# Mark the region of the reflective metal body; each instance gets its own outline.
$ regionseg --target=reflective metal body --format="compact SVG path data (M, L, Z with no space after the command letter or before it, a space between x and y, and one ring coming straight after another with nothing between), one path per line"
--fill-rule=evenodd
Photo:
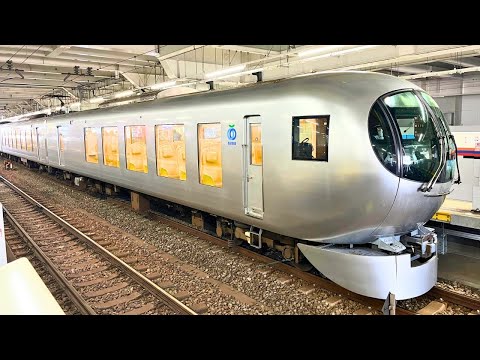
M322 272L326 276L345 288L362 295L382 299L386 299L389 293L395 294L396 300L401 300L419 296L427 292L435 285L437 278L438 256L434 255L424 263L416 266L412 264L410 254L394 255L386 255L382 251L367 249L355 249L324 247L299 244L300 248L315 268Z
M428 221L441 205L445 197L427 197L419 189L421 183L399 178L385 169L376 156L372 148L367 127L369 112L375 101L384 94L399 89L420 89L410 82L384 74L356 72L336 72L260 84L245 88L160 99L156 101L70 114L20 123L41 128L39 155L3 146L4 152L202 210L285 235L310 241L336 243L364 243L372 241L378 236L405 234L417 225ZM245 186L246 176L241 139L245 139L245 116L261 115L263 152L263 219L245 215ZM328 162L292 160L292 117L304 115L330 115ZM156 167L154 128L158 124L185 124L187 181L182 181L157 176ZM221 122L222 132L223 188L217 188L199 184L198 168L197 123ZM118 126L120 161L120 169L103 165L101 136L98 137L99 164L85 162L84 127ZM147 125L148 174L126 170L125 163L124 125ZM57 126L61 126L65 148L63 165L59 165ZM227 132L232 124L237 130L237 140L235 145L228 144ZM452 182L434 185L432 193L448 192ZM45 150L45 132L48 146Z

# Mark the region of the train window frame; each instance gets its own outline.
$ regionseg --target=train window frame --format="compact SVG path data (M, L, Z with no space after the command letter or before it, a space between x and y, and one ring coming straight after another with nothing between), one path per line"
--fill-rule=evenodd
M155 147L155 155L156 171L156 175L163 178L184 181L188 180L187 179L186 163L187 165L186 147L185 123L163 123L154 125ZM162 140L160 137L160 131L169 126L175 129L181 126L183 133L183 140L176 140L172 137L171 143L173 144L177 142L183 141L184 145L185 165L185 178L180 177L180 167L177 168L179 175L178 177L170 176L161 174L161 163L159 154L160 148L160 143Z
M249 156L250 164L248 165L257 166L263 166L263 147L262 128L262 124L260 123L249 123L249 130L248 128L249 136L248 143L250 147ZM253 133L253 128L259 128L259 137L260 141L258 142L254 142L252 137ZM259 144L260 146L260 158L259 162L257 162L258 160L255 155L254 146L254 144Z
M137 124L135 125L125 125L123 131L124 140L125 160L125 166L126 170L130 171L135 173L148 174L150 170L148 164L149 159L148 156L148 135L147 133L148 129L148 125L142 124ZM127 139L128 138L132 139L131 134L131 128L133 128L134 127L142 127L144 128L145 138L145 156L144 160L145 160L147 165L146 169L142 170L131 169L128 167L129 163L129 161ZM127 134L127 129L130 130L130 134L128 137ZM131 141L130 144L134 144Z
M199 184L204 186L208 186L214 188L223 188L223 145L222 126L222 122L217 121L215 122L207 122L197 123L197 156L198 176ZM220 135L219 139L220 147L220 161L221 179L221 183L219 186L215 185L211 185L207 183L202 182L202 171L203 167L201 164L202 160L201 158L202 154L200 142L200 127L207 125L219 125L220 129L219 131Z
M400 135L398 127L394 124L390 114L383 101L379 97L372 105L369 111L367 128L368 130L368 134L371 147L377 159L382 165L386 170L398 177L402 176L401 175L401 160L400 162L401 154ZM370 132L370 116L373 109L376 105L378 106L384 121L387 128L386 130L392 138L393 153L395 156L395 171L393 171L387 167L385 163L379 158L377 153L374 148L372 138Z
M92 164L98 164L100 163L99 154L98 139L99 135L97 129L99 128L97 127L92 126L88 126L83 128L84 146L84 152L85 156L84 157L86 162ZM96 136L96 146L97 144L96 157L97 161L89 161L87 154L87 129L91 130Z
M329 135L330 117L329 113L328 115L324 114L325 115L310 115L292 116L292 132L291 141L292 145L291 149L292 151L291 155L291 159L297 161L313 161L328 162L329 156ZM297 157L296 152L295 133L300 123L300 120L308 120L313 119L317 121L327 121L326 128L326 141L325 158L312 158L310 159ZM297 139L297 144L301 144L300 143ZM316 144L318 146L318 139Z
M120 139L118 126L104 126L100 128L100 135L102 144L103 164L105 166L116 168L120 168L121 164L119 163L121 162L120 157ZM107 152L105 148L107 144L104 138L105 134L104 130L106 129L111 130L116 130L117 146L117 162L118 162L117 166L110 164L108 164L106 159L107 155Z

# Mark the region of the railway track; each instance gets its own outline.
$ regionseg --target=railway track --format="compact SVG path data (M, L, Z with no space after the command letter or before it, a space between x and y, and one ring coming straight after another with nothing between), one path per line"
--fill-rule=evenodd
M381 313L384 302L383 301L362 296L351 292L326 279L310 273L306 273L292 266L279 262L272 261L272 258L262 255L254 251L239 246L234 249L240 254L256 260L264 264L266 268L273 268L294 276L320 288L330 291L343 297L365 305L367 307L358 313L365 314L377 311ZM454 304L476 311L480 309L480 302L479 300L437 287L435 287L427 294L423 296L423 303L428 305L419 310L412 311L397 305L396 314L405 315L428 313L421 311L434 305L442 305L443 309L448 306ZM159 221L171 227L208 241L222 247L228 247L227 241L194 228L183 222L165 215L150 211L146 216L151 219ZM130 203L116 198L109 197L108 200L118 204L126 208L130 208ZM48 178L61 184L66 185L64 180Z
M0 196L9 230L7 240L13 253L23 247L23 251L17 251L17 255L26 254L31 250L41 261L81 314L172 314L193 315L195 312L119 258L91 239L88 233L83 233L45 207L4 178L0 176ZM19 244L18 237L27 244L29 250ZM11 237L17 237L16 241Z
M244 247L236 246L234 250L243 255L254 259L276 269L295 276L317 286L341 295L347 298L365 305L369 308L380 312L383 310L384 302L380 300L367 297L351 292L327 279L311 273L305 272L292 266L279 262L272 262L272 258L261 254L255 251ZM425 308L437 305L439 302L444 304L446 308L448 303L462 306L475 311L480 310L480 300L435 286L425 296L434 299ZM197 237L214 243L219 246L228 247L228 242L215 236L211 235L173 218L153 211L149 211L148 217L180 230L188 233ZM396 315L414 315L416 313L404 308L396 307ZM128 202L123 202L123 206L128 207L130 206ZM423 314L421 310L417 313ZM122 201L117 199L116 201Z
M66 292L65 285L60 277L56 274L55 270L50 268L41 260L39 258L28 244L12 226L7 222L4 227L8 261L13 261L18 258L22 257L26 257L30 262L55 299L66 315L79 315L81 313Z
M258 252L242 247L238 246L234 249L241 254L255 259L283 272L293 275L310 283L335 293L340 294L351 300L359 302L376 311L382 311L385 302L380 300L367 297L351 292L327 279L311 273L305 272L292 266L279 262L272 262L272 258L258 253ZM423 295L432 299L434 303L430 303L424 308L444 302L445 308L449 303L462 306L475 311L480 310L480 300L435 286L427 294ZM210 241L219 246L225 247L229 246L227 241L204 232L168 216L166 216L157 212L149 211L148 216L152 219L156 220L182 231L189 233L205 240ZM401 315L413 315L417 313L400 307L396 307L396 314ZM124 206L130 206L125 201ZM422 314L421 309L418 313Z

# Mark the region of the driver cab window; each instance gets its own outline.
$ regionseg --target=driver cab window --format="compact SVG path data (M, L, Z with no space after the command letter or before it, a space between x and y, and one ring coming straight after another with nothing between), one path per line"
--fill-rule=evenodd
M380 161L390 172L395 173L397 172L397 158L394 145L392 134L388 125L387 120L383 112L378 103L375 103L370 112L369 117L369 124L368 122L370 139L371 143L376 155Z
M292 124L292 160L303 160L328 161L328 145L329 123L329 115L323 115L321 116L311 116L293 117Z

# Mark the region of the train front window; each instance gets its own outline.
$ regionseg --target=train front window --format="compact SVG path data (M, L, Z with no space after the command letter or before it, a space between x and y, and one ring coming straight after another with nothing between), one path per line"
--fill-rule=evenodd
M432 97L428 94L424 92L420 92L422 97L431 109L443 127L444 131L447 136L448 141L447 158L447 163L439 177L438 182L443 183L453 180L457 165L456 162L456 155L457 157L456 147L455 143L446 120L443 114L438 105Z
M395 174L397 173L397 156L395 151L395 147L392 134L388 124L387 119L379 104L375 103L370 112L369 117L369 132L371 143L375 153L382 164L391 172Z
M427 182L432 178L439 166L441 161L440 146L436 130L434 125L434 121L420 99L411 90L387 96L383 99L385 104L398 125L401 136L401 140L403 148L403 177L412 180L422 182Z

